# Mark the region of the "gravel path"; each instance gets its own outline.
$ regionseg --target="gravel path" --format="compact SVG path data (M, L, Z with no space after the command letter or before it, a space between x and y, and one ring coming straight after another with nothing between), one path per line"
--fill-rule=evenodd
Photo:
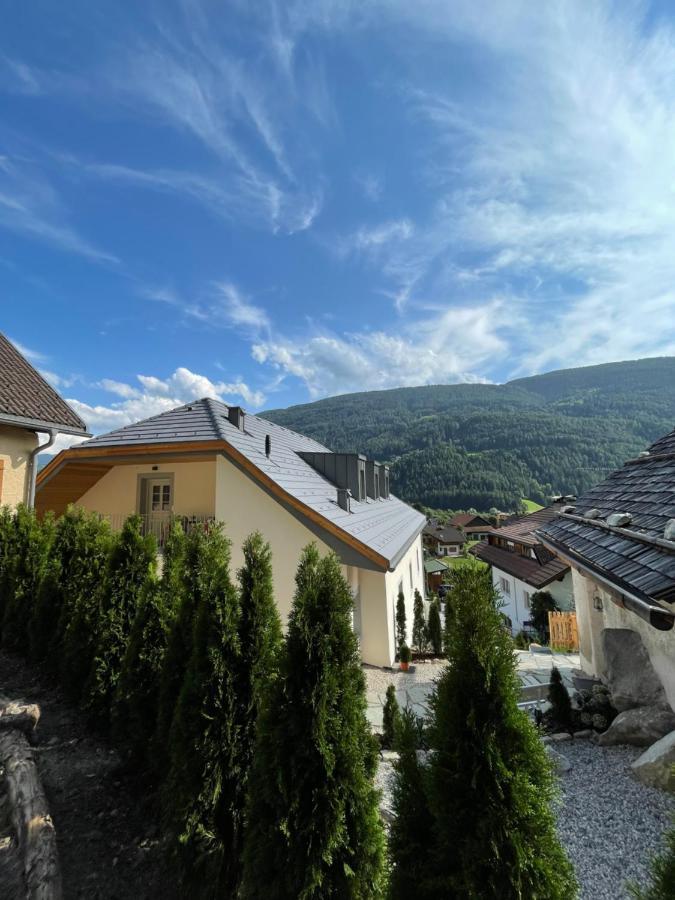
M628 879L644 884L647 874L650 854L658 850L663 832L670 824L675 808L675 797L641 784L631 775L630 764L641 752L638 748L620 746L602 748L587 740L578 740L555 745L555 750L571 762L571 769L560 777L561 797L558 815L560 836L575 866L580 886L580 900L621 900L630 896L625 886ZM377 786L383 791L382 812L386 822L391 813L391 788L393 769L390 759L382 759L376 779Z

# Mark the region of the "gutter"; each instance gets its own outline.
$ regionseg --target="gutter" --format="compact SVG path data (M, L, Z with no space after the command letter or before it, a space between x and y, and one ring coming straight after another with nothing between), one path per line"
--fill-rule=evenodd
M54 445L59 431L53 428L49 430L49 439L43 444L39 444L35 449L30 452L28 465L29 467L29 473L27 505L32 510L35 505L35 498L37 471L37 457L39 453Z
M85 438L91 437L91 433L87 432L85 428L78 428L66 425L56 422L50 422L2 413L0 415L0 424L3 424L26 429L44 433L56 432L78 436Z

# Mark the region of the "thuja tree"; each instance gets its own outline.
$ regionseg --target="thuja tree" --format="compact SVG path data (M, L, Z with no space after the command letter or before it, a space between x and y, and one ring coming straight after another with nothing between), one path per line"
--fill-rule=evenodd
M427 628L425 619L423 599L419 591L415 588L414 597L413 618L412 641L412 645L418 652L425 652L427 645Z
M428 641L434 655L438 656L442 655L443 647L443 640L440 610L440 602L438 598L434 598L431 603L430 606L427 630L428 632Z
M393 684L387 686L385 704L383 710L382 746L387 749L392 749L394 745L398 731L401 718L401 713L396 694L396 690Z
M220 527L212 525L206 530L195 530L190 536L190 552L197 600L190 656L171 727L169 740L170 768L164 791L165 818L170 831L178 838L186 883L195 894L205 885L214 896L232 896L238 868L235 852L241 827L240 814L241 742L237 719L238 615L238 598L229 576L229 544Z
M652 858L649 884L643 887L636 884L628 885L630 893L637 900L671 900L675 895L675 825L666 832L665 839L665 847L662 853Z
M546 718L553 728L560 730L570 730L573 723L573 714L570 696L566 686L563 682L561 674L557 666L552 666L548 695L550 707L546 714Z
M449 663L440 678L431 701L430 761L420 776L431 825L431 836L415 896L424 900L431 897L536 898L559 900L577 896L573 869L558 840L551 805L554 795L554 781L546 752L526 714L518 709L519 684L510 640L502 626L490 575L474 565L466 565L455 573L452 610L453 622L446 651ZM394 856L394 869L408 861Z
M373 781L377 755L365 713L365 684L351 621L353 598L334 555L321 559L313 544L304 551L296 577L296 589L278 680L273 686L260 721L250 788L242 897L275 900L317 900L327 898L373 898L382 896L384 872L384 839Z
M96 651L89 676L85 704L87 711L99 728L107 724L132 626L149 579L153 576L156 559L156 545L153 535L142 535L142 520L140 516L129 516L114 543L110 555L101 595L100 624Z
M531 598L530 615L533 626L542 641L547 643L549 639L549 624L548 613L556 611L558 608L556 603L549 591L536 591Z
M9 540L6 559L3 565L3 592L2 641L4 646L27 655L29 650L29 626L41 583L48 566L49 553L54 534L53 520L49 518L39 521L34 511L23 505L19 505L14 514L8 536Z
M407 644L407 631L405 599L402 591L399 591L397 598L395 619L396 627L396 640L397 650L399 654L403 646Z

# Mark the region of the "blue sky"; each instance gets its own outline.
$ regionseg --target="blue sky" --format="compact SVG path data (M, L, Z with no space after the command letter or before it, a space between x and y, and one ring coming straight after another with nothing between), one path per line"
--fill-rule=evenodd
M429 383L506 379L560 367L675 353L675 29L666 4L583 2L376 0L120 2L3 2L0 41L0 329L21 345L96 432L118 426L197 396L214 395L256 411L350 391Z

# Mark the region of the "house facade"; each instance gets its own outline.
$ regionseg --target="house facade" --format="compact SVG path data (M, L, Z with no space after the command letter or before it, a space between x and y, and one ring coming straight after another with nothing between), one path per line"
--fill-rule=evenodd
M14 508L20 503L32 504L37 466L37 454L52 445L58 433L65 433L84 437L88 436L85 424L8 339L0 333L0 504ZM39 434L47 435L47 441L40 441Z
M574 610L574 594L570 565L545 546L536 533L538 528L557 514L556 504L544 509L509 521L508 525L491 531L486 542L479 544L474 550L475 556L491 566L493 584L500 594L503 604L501 611L509 620L514 634L529 626L532 594L544 590L549 592L561 610Z
M477 514L466 513L457 515L451 519L449 524L458 529L465 535L468 540L487 540L488 536L491 532L493 527L489 521Z
M616 629L629 630L637 633L664 688L670 705L675 709L675 506L675 435L675 430L659 440L637 458L629 461L602 483L587 492L541 528L539 535L544 544L565 559L572 568L582 669L589 674L606 680L609 665L604 649L608 631Z
M429 519L427 524L422 533L422 537L424 548L435 557L458 557L461 553L468 539L457 529L448 525L441 525L437 519Z
M173 517L178 517L186 526L209 520L222 521L231 540L233 573L243 564L242 543L251 532L259 530L272 547L275 594L283 621L289 615L295 588L295 572L303 548L313 540L322 552L336 551L354 596L354 623L364 662L387 667L395 661L395 607L399 590L405 595L409 631L412 627L414 590L425 591L421 534L426 518L390 493L388 468L357 454L335 454L313 440L213 399L203 399L91 440L58 455L39 475L36 505L40 512L62 513L70 502L107 517L117 529L132 512L142 515L145 529L155 534L160 545Z

